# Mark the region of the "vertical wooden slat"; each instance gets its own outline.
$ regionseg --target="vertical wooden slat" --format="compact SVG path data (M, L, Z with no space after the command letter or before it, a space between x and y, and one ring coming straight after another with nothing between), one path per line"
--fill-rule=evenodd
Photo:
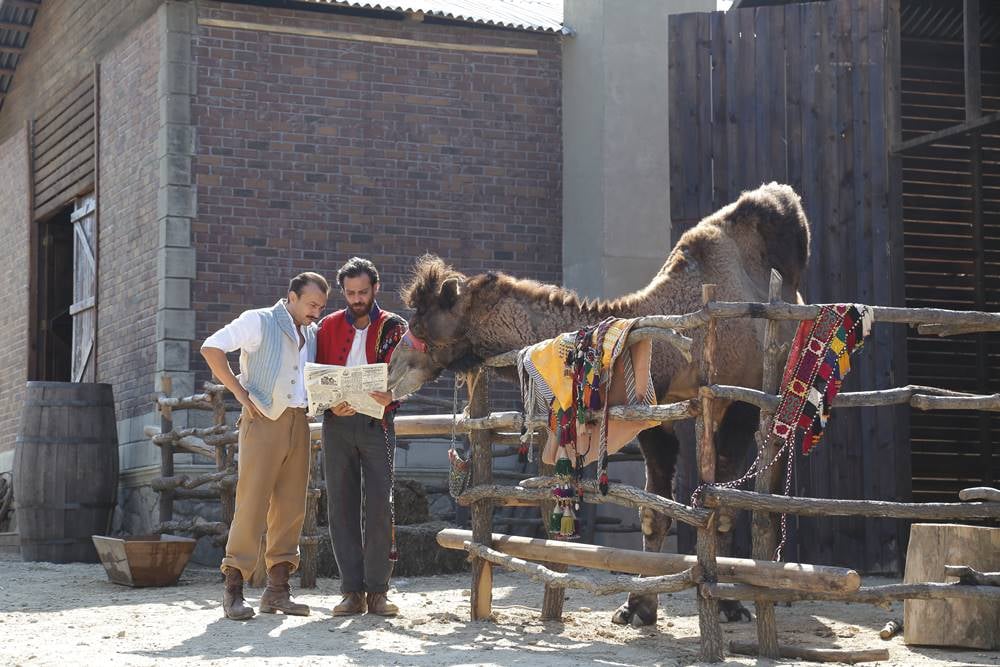
M688 154L689 146L688 138L695 113L692 77L693 73L693 25L689 15L670 15L668 19L668 40L669 46L668 65L669 109L668 118L670 153L670 202L672 220L686 220L692 218L687 179L687 162L693 158Z
M779 176L770 156L770 137L775 130L777 106L783 112L784 100L776 100L769 97L772 90L772 63L779 55L777 45L773 40L770 30L770 15L781 12L781 8L768 8L757 8L754 13L754 31L755 85L756 97L754 107L754 155L753 178L747 185L751 187L775 179L783 181L783 174Z
M899 0L881 0L879 10L871 13L871 43L880 38L881 60L872 79L872 144L884 146L877 154L884 160L879 169L873 170L873 185L879 205L873 224L882 224L887 232L887 255L889 262L887 281L888 303L895 306L905 306L905 277L903 235L901 159L890 154L890 146L898 140L900 127L900 82L901 68L899 12ZM892 421L895 453L892 459L893 488L897 500L910 500L912 480L909 418L911 410L908 406L898 406L882 414ZM886 386L906 386L909 382L907 363L907 332L905 327L892 327L887 335L891 352L886 355L884 377ZM887 560L892 563L892 571L901 573L909 530L908 522L896 522L893 543L889 547Z
M712 179L712 89L711 62L711 14L703 12L694 14L696 31L695 38L695 54L694 81L696 88L696 121L691 133L696 142L694 150L690 153L692 161L690 166L694 179L691 184L695 218L701 218L711 213L713 192Z
M786 42L786 56L784 64L786 87L786 119L785 136L787 140L785 147L785 162L787 166L787 181L799 194L804 192L803 180L805 167L802 150L802 114L803 110L802 99L805 85L811 80L803 78L802 54L803 42L802 26L804 10L804 6L800 4L785 5L783 16L784 22L784 38Z
M772 50L769 66L770 72L769 76L770 84L765 93L771 112L771 129L765 145L768 157L768 168L764 174L767 179L774 179L785 184L790 180L786 156L788 104L786 86L786 58L788 34L785 28L785 17L788 12L797 8L793 6L767 8L766 15Z
M755 45L754 30L755 16L759 9L738 10L740 35L738 63L739 70L738 83L738 97L737 108L741 110L737 115L737 136L738 152L736 165L740 170L733 195L742 190L754 187L759 184L760 178L756 168L756 134L755 130L756 120L754 111L757 100L757 91L755 87Z
M727 131L727 65L727 53L730 36L726 32L725 12L714 12L710 14L711 30L711 40L710 55L712 64L711 97L713 114L711 131L712 179L713 183L711 209L717 210L729 202L729 194L727 190L727 182L729 170L729 157Z
M869 110L870 76L873 60L869 44L868 13L877 7L868 2L856 4L851 14L850 34L851 40L851 60L854 64L851 83L852 113L851 147L854 169L853 173L855 246L858 250L857 301L868 304L885 304L876 297L875 287L884 259L879 249L885 247L885 229L877 227L872 215L872 173L873 153L879 150L871 143ZM882 461L891 460L891 424L883 423L876 408L864 408L857 411L862 459L860 474L863 499L880 499L887 490L884 484L888 466L880 465ZM859 371L859 385L864 389L886 388L878 384L878 367L883 364L883 356L877 353L880 342L888 332L888 326L875 327L866 349L856 361L855 370ZM886 523L867 519L863 524L866 559L881 570Z
M817 3L806 6L812 10L807 22L809 30L804 39L812 39L814 48L812 61L814 87L810 109L811 115L812 143L804 145L804 150L810 150L816 165L815 183L807 196L813 203L809 212L812 229L813 252L811 256L808 300L813 303L831 301L830 286L833 282L830 265L836 252L836 218L834 206L838 182L835 120L831 117L836 101L836 86L833 71L834 53L832 39L834 24L833 3ZM831 474L825 452L822 447L807 459L797 461L796 494L830 498L832 489ZM833 534L828 522L820 522L810 516L798 519L800 529L798 558L812 559L818 554L832 554L834 549ZM826 436L831 439L837 432L835 423L828 428Z
M769 163L768 141L772 128L773 116L771 106L772 101L767 96L770 91L771 73L771 62L775 55L775 49L771 37L768 19L771 8L759 8L754 11L754 50L755 66L754 70L756 98L754 107L754 161L752 186L771 179L770 172L772 167Z
M727 148L727 162L725 166L725 183L724 204L736 200L741 188L741 167L739 149L739 126L738 118L743 112L740 102L740 92L739 85L741 44L742 38L740 32L741 16L745 10L733 10L725 13L723 20L725 37L726 79L725 120L725 141Z
M100 111L100 63L95 62L93 72L93 101L94 171L94 190L95 202L93 239L95 260L94 265L95 282L94 286L95 296L95 307L93 313L93 328L94 334L92 346L93 370L94 381L98 380L97 374L99 341L97 335L99 323L99 310L96 305L99 298L100 263L100 202L99 198L100 186Z
M855 0L832 3L835 16L834 55L836 84L837 174L836 212L837 220L837 255L830 264L835 269L831 278L836 286L832 299L839 302L856 300L870 304L871 264L871 237L864 218L857 218L858 211L855 174L858 167L854 147L857 139L855 122L854 75L857 65L854 59L852 39L852 21L859 9ZM837 438L824 443L827 466L836 472L829 497L865 498L864 483L865 449L869 445L868 434L862 430L862 414L870 421L870 412L866 410L844 411L836 420L842 427ZM846 520L846 531L839 531L847 539L833 539L835 562L849 562L865 555L865 519L853 517ZM856 390L864 389L872 360L858 356L854 360L852 374L847 379ZM824 522L824 528L831 525Z

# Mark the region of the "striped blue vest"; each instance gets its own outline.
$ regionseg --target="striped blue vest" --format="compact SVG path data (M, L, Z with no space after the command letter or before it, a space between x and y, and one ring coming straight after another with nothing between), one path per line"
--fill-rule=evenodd
M241 381L255 402L269 419L277 419L287 407L293 394L292 390L293 384L304 382L304 369L299 367L299 341L294 322L282 299L272 308L259 310L262 327L261 345L254 352L241 354ZM311 361L315 359L317 326L311 325L303 331L307 348L307 358Z

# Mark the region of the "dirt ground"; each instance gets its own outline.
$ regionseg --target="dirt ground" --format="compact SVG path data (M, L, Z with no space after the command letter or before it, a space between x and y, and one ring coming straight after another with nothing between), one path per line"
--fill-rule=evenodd
M221 581L215 570L190 565L176 587L135 589L109 583L101 565L26 563L8 558L0 561L0 665L180 665L185 664L296 665L533 665L689 665L698 662L697 615L693 592L661 596L661 615L656 628L614 627L609 620L621 596L601 597L569 590L563 623L539 621L542 585L499 570L494 579L494 621L469 622L469 575L395 579L393 597L403 614L391 620L372 616L333 618L329 612L339 599L337 580L321 579L317 589L302 591L296 598L312 606L313 614L304 618L262 614L247 622L226 621L220 614ZM903 616L901 603L888 612L872 606L825 603L802 603L777 608L780 641L810 647L889 648L892 665L1000 665L1000 652L906 647L899 636L885 643L876 634L887 620ZM754 640L753 623L723 625L726 640ZM729 664L772 664L752 658L729 656ZM250 589L248 597L255 606L261 591Z

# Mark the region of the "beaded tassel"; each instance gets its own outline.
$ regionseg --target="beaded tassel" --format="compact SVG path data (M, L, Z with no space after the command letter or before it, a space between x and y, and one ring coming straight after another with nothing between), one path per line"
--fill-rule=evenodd
M563 539L569 539L574 537L577 535L576 526L576 520L572 508L567 506L562 515L559 534L559 537Z
M557 459L555 465L555 475L562 477L569 477L572 473L572 468L570 460L567 455L565 448L561 446L557 449Z

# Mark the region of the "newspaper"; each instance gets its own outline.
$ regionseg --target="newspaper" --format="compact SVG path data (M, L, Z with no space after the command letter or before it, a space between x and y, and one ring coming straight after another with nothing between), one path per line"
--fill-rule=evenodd
M372 391L387 391L388 365L383 363L347 367L343 366L310 363L306 363L304 372L309 405L309 414L318 415L345 400L359 413L379 419L383 417L385 408L377 402L368 394Z

